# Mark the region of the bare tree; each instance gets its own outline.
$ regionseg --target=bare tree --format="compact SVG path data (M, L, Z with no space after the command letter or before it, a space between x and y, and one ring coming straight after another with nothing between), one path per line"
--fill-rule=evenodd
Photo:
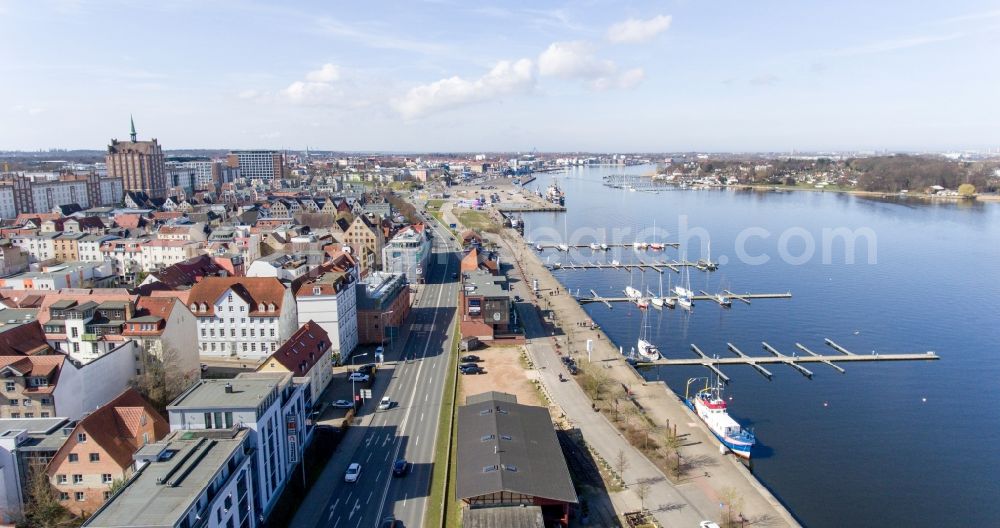
M634 489L635 493L639 497L640 501L640 505L641 509L645 510L644 502L648 495L650 491L651 485L649 479L644 478L638 480Z
M146 350L142 351L141 356L143 365L142 373L132 379L132 386L163 415L167 406L171 402L193 382L196 375L192 372L184 372L180 365L179 354L171 347L164 347L161 357L157 357Z
M723 524L727 528L733 528L739 525L736 512L742 510L743 504L743 500L736 489L732 487L725 487L720 492L720 498L725 506Z
M624 486L628 487L625 482L625 471L629 468L630 464L625 452L623 449L619 449L614 460L614 468L622 482Z
M51 484L44 464L38 463L32 463L28 469L26 495L22 521L17 525L28 528L50 528L79 526L83 522L71 514L59 501Z

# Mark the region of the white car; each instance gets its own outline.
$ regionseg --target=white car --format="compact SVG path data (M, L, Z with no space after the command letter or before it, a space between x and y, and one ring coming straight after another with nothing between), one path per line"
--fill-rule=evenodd
M379 411L380 410L387 410L391 408L392 404L391 400L388 396L384 396L381 400L378 406Z
M365 374L358 372L354 372L349 375L348 381L357 382L368 382L370 378L367 374Z
M351 463L348 468L345 474L344 480L349 483L353 483L357 481L359 477L361 469L361 465L358 463Z

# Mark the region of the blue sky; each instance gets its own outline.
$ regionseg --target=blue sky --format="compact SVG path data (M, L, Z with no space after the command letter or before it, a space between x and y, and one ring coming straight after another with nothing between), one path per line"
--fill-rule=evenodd
M595 0L569 3L513 2L477 3L454 0L383 2L273 2L159 0L154 2L72 0L49 2L0 0L0 149L103 148L110 137L127 137L128 114L134 114L140 137L156 136L166 148L304 148L346 150L540 151L763 151L864 149L935 150L1000 147L1000 5L995 2L767 2L725 1L625 2Z

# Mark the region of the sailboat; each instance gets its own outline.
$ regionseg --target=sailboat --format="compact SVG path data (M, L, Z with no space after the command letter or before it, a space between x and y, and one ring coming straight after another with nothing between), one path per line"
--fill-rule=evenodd
M638 357L641 361L646 361L650 362L658 360L661 356L656 346L647 340L648 320L648 312L643 312L642 324L636 350Z
M659 243L655 241L656 235L656 224L654 219L653 231L654 241L648 245L650 249L656 251L662 251L665 247L664 243Z
M659 295L652 297L651 301L654 307L661 309L665 306L669 308L674 308L675 304L674 298L670 297L665 297L663 293L662 282L662 273L659 278Z
M569 251L568 241L567 220L564 214L564 242L557 245L557 249L560 251L567 252Z
M630 269L630 284L623 289L624 293L626 297L633 301L638 301L642 296L641 292L633 287L632 284L633 275Z
M692 303L692 299L693 293L690 288L690 266L685 266L683 271L684 275L684 286L675 286L674 290L677 295L677 304L687 310L691 310L693 306Z
M714 271L718 269L718 264L711 261L711 244L708 240L707 247L707 258L699 259L696 264L696 266L699 270L706 271Z

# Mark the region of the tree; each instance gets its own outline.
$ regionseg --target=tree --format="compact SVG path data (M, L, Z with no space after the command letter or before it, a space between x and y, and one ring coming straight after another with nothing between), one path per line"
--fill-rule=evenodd
M636 494L640 500L640 508L644 510L644 502L649 493L651 485L649 479L644 478L637 481L634 490Z
M963 196L969 197L974 195L976 191L975 186L969 183L962 183L958 188L958 193Z
M79 526L82 520L75 517L59 502L52 487L44 464L38 463L32 463L28 471L26 497L24 509L24 520L17 525L29 528L51 528L71 526Z
M723 524L727 528L731 528L738 526L738 522L736 512L742 510L743 500L735 488L731 487L726 487L721 490L720 494L720 498L725 506Z
M178 354L172 347L165 347L160 358L146 350L141 353L143 365L142 373L133 378L131 384L159 413L165 414L166 407L194 381L195 375L191 372L184 372L181 368Z
M619 449L615 457L614 462L614 468L619 477L625 486L625 479L624 472L629 468L630 464L625 453L623 449Z

